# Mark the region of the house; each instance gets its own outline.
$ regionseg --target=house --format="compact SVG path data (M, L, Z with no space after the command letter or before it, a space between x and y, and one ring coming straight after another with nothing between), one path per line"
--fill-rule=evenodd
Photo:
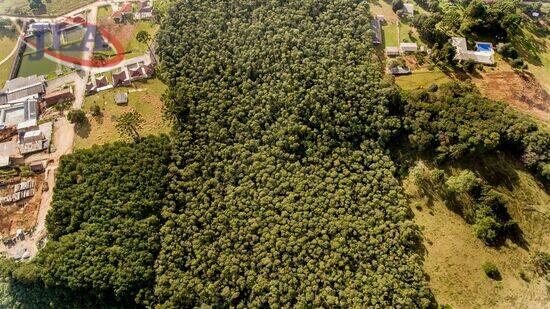
M94 85L92 81L89 81L86 85L86 93L87 95L91 95L97 92L96 86Z
M407 75L412 73L411 71L408 67L404 66L398 66L391 68L387 71L390 71L388 72L395 76L402 75Z
M153 8L149 5L148 1L142 1L139 3L138 10L134 15L134 18L137 19L151 19L153 16Z
M147 78L143 67L141 66L136 67L138 68L133 69L129 69L130 75L130 80L132 81Z
M44 76L33 75L28 77L20 77L7 81L1 93L5 94L5 99L7 103L12 103L21 102L31 98L35 99L39 99L41 95L45 93L46 82L45 81Z
M125 21L126 20L131 18L133 13L132 3L130 2L124 2L119 8L119 9L114 12L113 13L111 17L117 23L121 23Z
M27 99L26 101L0 105L0 125L3 125L5 127L15 126L19 126L21 123L25 123L31 121L35 121L38 119L39 109L38 104L36 99Z
M468 50L467 43L465 38L457 37L452 37L452 44L456 50L455 60L461 61L470 60L479 63L488 65L492 65L495 63L494 56L495 52L494 52L492 43L486 42L476 42L476 50Z
M110 84L107 79L104 75L100 75L102 76L96 77L94 78L93 82L95 82L95 87L96 87L95 91L98 92L113 88L113 85Z
M117 92L115 96L115 103L118 105L123 105L128 103L128 97L127 93L121 92Z
M410 17L414 16L414 5L410 3L405 3L403 9L403 14L405 15L412 16Z
M145 73L148 78L154 76L155 72L155 68L153 64L148 64L150 65L145 65L143 66Z
M396 46L389 46L387 47L386 48L386 55L391 57L392 56L399 56L400 52L399 48Z
M67 88L48 93L43 97L43 101L44 101L46 107L65 102L74 100L75 98L72 87L68 87L70 88Z
M418 48L417 44L415 43L401 43L400 46L400 51L403 53L412 53L417 52Z
M118 86L125 86L130 84L130 81L125 70L123 70L119 73L112 73L113 82L113 86L117 87Z
M382 40L382 33L381 24L379 19L375 19L373 20L372 21L372 27L374 32L373 43L376 44L381 44Z

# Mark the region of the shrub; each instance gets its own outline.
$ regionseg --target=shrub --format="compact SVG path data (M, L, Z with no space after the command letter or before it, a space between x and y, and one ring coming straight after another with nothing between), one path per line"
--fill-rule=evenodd
M404 2L401 0L394 0L392 3L392 10L395 12L399 11L397 10L402 10L404 7Z
M445 180L445 173L443 170L439 169L433 169L431 173L431 177L433 181L438 183L446 181Z
M517 50L513 47L511 43L499 43L496 48L498 53L499 53L504 57L512 59L515 59L519 57L519 54Z
M510 64L513 68L518 69L527 69L527 65L524 62L522 58L515 58L517 59L512 59L510 62Z
M476 67L476 63L473 60L469 59L465 61L462 64L463 69L467 72L470 73L474 72Z
M74 124L80 124L84 123L86 119L86 115L84 111L80 110L72 110L68 113L67 117L70 122Z
M498 238L499 233L501 226L494 218L489 216L485 216L476 221L474 226L474 230L475 236L484 242L485 244L490 245L494 244Z
M535 267L535 270L538 274L543 275L547 275L550 271L550 254L546 252L543 252L539 251L537 252L536 252L533 258L533 263Z
M500 280L501 276L501 275L496 265L490 262L486 262L482 264L482 268L486 275L490 278L494 280Z
M479 178L477 178L473 172L469 170L464 170L458 175L449 177L445 183L447 187L447 189L450 194L465 193L471 193L480 187L481 182Z
M100 109L99 105L95 104L96 105L93 105L90 109L92 116L97 117L101 115L101 107Z

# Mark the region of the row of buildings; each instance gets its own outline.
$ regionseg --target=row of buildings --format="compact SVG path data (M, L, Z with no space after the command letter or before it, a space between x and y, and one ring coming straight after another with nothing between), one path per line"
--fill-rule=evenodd
M129 86L132 82L144 79L150 78L155 74L154 63L146 64L142 62L129 64L111 73L111 81L103 74L92 75L86 86L86 94L89 95L116 87L123 86Z
M122 23L129 20L142 20L151 19L153 16L153 10L152 5L148 0L138 1L136 11L134 8L133 2L126 2L114 4L115 7L111 16L112 19L117 23Z

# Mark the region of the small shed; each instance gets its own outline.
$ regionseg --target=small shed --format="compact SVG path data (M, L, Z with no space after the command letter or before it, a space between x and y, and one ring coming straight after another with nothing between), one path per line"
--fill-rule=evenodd
M45 171L45 167L43 162L41 161L36 161L38 162L33 162L29 164L29 169L33 172L37 173L41 173Z
M127 93L121 92L117 92L115 96L115 102L117 105L121 105L129 103L128 102L128 97Z
M416 43L402 43L401 42L400 47L401 52L406 53L413 53L418 51L418 47Z
M390 73L395 76L402 75L407 75L412 73L410 69L408 67L402 66L396 66L398 67L390 68L389 71Z
M400 53L400 51L398 47L396 46L387 46L386 49L386 55L389 56L398 56Z

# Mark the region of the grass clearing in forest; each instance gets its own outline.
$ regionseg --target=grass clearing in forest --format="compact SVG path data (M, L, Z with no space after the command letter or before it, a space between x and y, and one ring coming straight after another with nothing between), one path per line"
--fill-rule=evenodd
M425 89L433 84L439 85L448 82L452 79L440 70L436 68L433 70L423 69L413 70L412 74L408 75L399 76L395 78L395 81L398 86L405 90Z
M457 164L443 168L447 176L456 175L463 169L469 169L507 198L507 211L518 224L522 232L526 243L520 244L507 240L506 244L498 248L487 246L474 235L472 227L437 193L443 187L438 184L427 185L428 192L423 191L410 174L405 180L403 185L411 203L415 223L419 225L424 236L425 256L424 268L430 279L429 284L439 304L448 304L456 308L487 308L491 307L508 308L543 308L547 300L545 283L538 275L534 274L530 256L538 250L550 251L550 235L546 232L550 219L550 196L536 179L514 160L503 154L497 154L480 160ZM491 279L486 276L481 266L485 262L495 263L503 277L500 281ZM435 169L426 163L425 169L428 174ZM459 203L469 203L465 199Z
M168 133L170 129L170 124L163 119L163 104L160 98L167 88L159 79L152 79L141 82L136 82L130 87L119 87L98 93L92 96L86 97L83 107L84 111L89 112L93 105L99 105L103 114L98 117L88 116L88 123L77 129L77 135L75 141L75 149L80 149L89 148L94 145L100 145L121 140L130 141L129 137L121 136L115 127L116 123L116 118L126 112L134 110L138 111L144 119L143 129L140 132L142 136ZM128 92L128 105L122 106L115 105L114 97L117 92Z

